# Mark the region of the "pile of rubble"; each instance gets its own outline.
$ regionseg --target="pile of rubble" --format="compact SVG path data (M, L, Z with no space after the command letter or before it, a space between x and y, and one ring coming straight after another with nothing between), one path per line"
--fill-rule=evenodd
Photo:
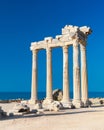
M58 111L63 108L63 106L61 102L57 101L53 101L49 103L49 102L46 101L48 100L44 100L42 104L43 109L46 111Z
M9 116L18 115L20 115L25 114L30 112L30 107L23 103L19 103L15 104L15 105L11 111L9 112Z
M6 112L4 112L1 108L0 106L0 117L5 115L12 116L17 115L32 114L44 114L45 111L59 111L59 110L64 108L61 102L62 98L62 91L58 89L57 89L53 91L53 98L54 100L50 102L47 101L49 100L44 99L46 100L41 101L37 101L37 103L35 104L29 104L29 102L27 101L21 101L19 104L19 102L15 104L15 106L9 111L10 112L6 114Z
M10 116L17 115L32 114L44 114L45 111L60 111L58 110L62 109L63 106L62 105L59 101L54 101L50 103L44 102L39 103L41 102L39 102L33 105L28 104L24 103L19 103L15 104L15 105L12 110L9 111L8 115Z

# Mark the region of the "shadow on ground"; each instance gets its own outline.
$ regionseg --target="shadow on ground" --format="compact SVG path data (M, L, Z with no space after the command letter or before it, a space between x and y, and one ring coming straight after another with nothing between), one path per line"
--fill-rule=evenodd
M15 119L26 118L34 118L44 116L58 116L56 115L60 116L64 115L77 114L85 113L94 112L100 112L103 110L86 110L82 111L84 110L78 111L72 111L74 112L70 111L70 108L66 113L66 110L61 110L58 112L53 112L55 111L50 112L46 111L48 112L43 112L45 113L41 114L32 113L21 115L7 116L0 119L0 121L9 120ZM99 106L94 106L97 107ZM102 107L101 105L100 107ZM92 108L94 108L93 106Z

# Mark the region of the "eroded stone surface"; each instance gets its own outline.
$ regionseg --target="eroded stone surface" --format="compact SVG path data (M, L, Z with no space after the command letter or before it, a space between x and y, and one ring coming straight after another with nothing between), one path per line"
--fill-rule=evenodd
M52 93L53 97L53 100L57 101L61 101L63 97L63 94L62 90L58 89L54 89L56 90L53 90L53 95Z
M29 112L30 110L30 108L28 107L29 106L23 103L18 103L16 104L15 105L11 111L12 113L16 113Z

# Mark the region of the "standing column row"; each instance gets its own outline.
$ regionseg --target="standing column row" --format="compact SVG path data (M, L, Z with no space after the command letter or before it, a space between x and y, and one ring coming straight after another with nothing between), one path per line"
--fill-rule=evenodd
M77 106L75 107L80 107L81 105L81 95L82 97L82 101L86 107L87 104L88 106L88 88L87 75L86 58L86 50L84 45L80 44L81 56L81 89L80 86L80 74L79 57L79 47L78 49L79 43L77 42L76 41L73 45L73 79L74 93L73 105ZM69 82L68 61L68 46L64 46L63 49L63 97L62 102L64 106L68 106L69 107L71 106L69 90L70 90L69 86ZM46 50L47 60L47 75L46 92L46 101L51 102L52 102L53 98L52 97L52 63L51 48L47 48ZM37 50L33 50L32 63L32 79L31 94L31 98L30 102L35 103L36 103L37 99ZM82 87L82 92L81 90Z
M32 76L31 91L31 96L30 103L36 103L37 99L37 50L35 50L31 53L33 54L32 57ZM46 101L51 102L52 100L52 66L51 59L52 61L51 54L51 48L47 48L46 52L48 53L46 53L47 57L47 78L46 93Z
M81 87L80 84L80 73L79 58L79 47L78 49L79 43L77 42L76 41L73 45L73 78L74 94L73 105L75 105L75 107L88 106L88 87L87 74L86 59L86 46L81 44L80 44L81 60Z

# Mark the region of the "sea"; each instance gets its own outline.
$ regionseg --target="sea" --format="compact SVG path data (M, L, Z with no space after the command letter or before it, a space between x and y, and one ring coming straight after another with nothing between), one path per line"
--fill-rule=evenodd
M17 99L23 99L27 100L30 99L31 95L31 93L29 92L0 92L0 100L4 100ZM91 98L99 98L97 97L101 98L104 98L104 92L89 92L88 94L90 99ZM38 92L38 99L41 100L45 98L46 96L46 92ZM72 100L73 96L73 92L70 93L70 97Z

